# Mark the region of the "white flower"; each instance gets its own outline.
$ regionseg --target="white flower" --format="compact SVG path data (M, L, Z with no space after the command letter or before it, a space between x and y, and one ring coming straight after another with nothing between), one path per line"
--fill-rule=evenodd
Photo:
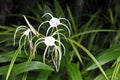
M21 36L19 40L19 47L22 45L21 42L24 37L23 44L25 53L27 54L27 52L25 48L25 47L27 43L26 42L27 40L31 51L33 46L32 43L32 39L33 35L31 34L37 35L35 36L39 35L39 34L29 22L25 16L23 14L23 16L25 20L28 25L29 26L19 26L16 30L14 34L14 44L15 46L15 41L16 35L18 31L23 31Z
M43 62L45 63L46 54L47 55L51 55L52 60L57 72L59 71L61 59L63 54L65 54L66 50L64 45L61 41L61 36L65 38L67 40L66 36L62 33L59 32L64 29L58 29L59 24L62 28L62 26L66 28L68 31L69 37L70 35L70 31L69 27L71 28L70 22L65 18L58 18L54 17L49 13L45 13L43 16L43 17L47 15L48 15L52 18L48 21L48 20L41 23L39 27L38 26L38 31L35 30L35 29L29 22L25 16L23 16L28 26L19 26L16 30L14 34L14 46L15 44L16 36L18 32L22 32L20 33L21 35L18 42L19 42L19 46L20 48L23 44L25 53L27 53L26 49L25 48L25 47L27 43L28 42L30 50L30 52L36 53L37 51L38 44L39 45L41 45L39 44L44 43L46 46L43 56ZM40 29L43 24L47 24L45 23L49 23L50 25L48 29L47 28L46 36L41 35L39 32ZM61 22L61 20L66 21L67 21L68 25L68 26L65 24ZM52 28L55 28L56 30L55 32L54 30L50 32L51 27ZM37 41L33 42L34 40L33 41L34 38ZM51 34L53 35L50 35ZM37 37L37 40L36 39Z
M18 31L23 31L21 36L19 40L19 48L21 45L21 41L24 37L23 46L24 44L24 49L25 53L27 53L25 47L26 41L30 41L32 37L32 33L30 29L26 26L19 26L16 30L14 34L14 44L15 46L16 35Z
M34 52L36 52L36 48L39 44L44 43L46 46L46 48L44 52L43 59L44 64L45 62L45 58L47 53L50 53L50 49L52 48L51 52L52 51L51 53L53 54L51 54L53 63L54 63L56 70L57 71L59 71L61 58L62 54L61 48L62 50L63 48L63 54L65 54L65 47L62 42L61 42L53 37L57 34L61 35L65 37L62 33L58 33L56 30L51 36L48 36L40 38L35 42Z
M16 30L14 34L14 46L15 44L15 40L17 32L21 30L23 31L21 36L19 40L19 46L20 46L22 38L25 36L25 42L28 37L28 40L30 40L30 38L32 35L31 30L26 26L19 26Z
M38 28L38 32L43 24L48 23L50 24L50 26L47 30L46 35L48 35L50 29L52 28L56 28L58 30L57 26L58 27L60 25L65 26L63 27L67 28L69 35L70 37L70 29L69 28L70 26L71 29L71 26L69 20L65 18L58 18L51 16L53 15L49 13L45 13L43 16L43 17L47 15L48 15L52 18L48 21L48 20L41 23L39 27ZM68 21L67 22L69 25L69 27L66 25L66 24L59 22L62 20Z

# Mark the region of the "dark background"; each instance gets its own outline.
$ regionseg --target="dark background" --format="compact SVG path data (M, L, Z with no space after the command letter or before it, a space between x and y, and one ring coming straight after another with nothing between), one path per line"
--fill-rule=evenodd
M114 0L59 0L60 3L63 8L65 8L67 4L68 5L69 5L71 9L74 16L75 17L79 18L77 19L81 18L82 15L82 18L84 14L91 14L97 12L99 10L101 10L106 16L108 13L108 9L110 9L111 8L114 12L116 4L116 0L112 1ZM18 14L23 13L27 11L29 7L34 7L35 5L35 3L36 1L40 3L40 4L45 3L52 7L53 5L53 0L0 0L0 25L8 25L15 24L18 17L9 16L12 14Z

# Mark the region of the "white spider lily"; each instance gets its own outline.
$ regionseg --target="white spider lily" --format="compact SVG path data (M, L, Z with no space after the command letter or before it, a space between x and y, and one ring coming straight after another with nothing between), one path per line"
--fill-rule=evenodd
M14 44L15 46L15 41L17 32L19 31L23 31L21 36L19 40L19 48L21 44L21 41L24 37L24 43L23 41L24 49L25 53L27 53L25 47L26 41L28 40L29 42L32 37L32 33L30 29L26 26L19 26L16 30L14 34Z
M16 35L18 31L23 31L21 36L19 40L19 48L21 44L21 41L24 37L24 43L23 41L24 49L25 53L27 53L26 49L25 48L26 44L25 46L26 42L27 41L28 41L30 46L30 50L32 48L31 44L32 40L31 42L32 38L32 34L37 35L39 34L33 27L29 22L25 16L23 16L25 20L28 25L29 26L19 26L16 30L14 34L14 44L15 46L15 41Z
M43 59L44 64L45 62L45 58L47 53L49 53L49 50L47 49L51 49L50 47L52 47L52 53L51 56L52 54L52 60L55 66L57 73L59 71L60 65L62 54L61 47L63 50L63 54L65 54L65 47L62 42L61 42L53 37L55 36L53 35L59 34L65 37L62 33L58 33L57 31L55 32L50 36L43 37L38 39L35 43L35 45L34 49L35 47L34 52L36 52L36 48L39 44L44 43L46 46L46 48L44 52ZM60 47L60 45L61 45L61 46Z
M41 23L39 27L38 26L38 31L39 31L42 25L46 23L49 23L50 25L50 26L47 30L46 35L48 35L50 29L52 28L56 28L58 30L57 26L58 27L60 25L65 26L63 27L67 28L69 35L70 37L70 29L69 29L70 26L71 29L71 25L68 19L64 18L60 18L52 17L54 16L50 13L45 13L43 16L43 17L47 15L48 15L52 18L48 21L48 20ZM64 20L68 22L68 25L69 23L69 27L65 24L60 22L62 20Z

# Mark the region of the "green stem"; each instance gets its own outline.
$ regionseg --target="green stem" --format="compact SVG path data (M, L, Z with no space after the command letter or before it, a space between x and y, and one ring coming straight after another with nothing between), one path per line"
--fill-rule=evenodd
M34 56L35 56L34 50L33 46L30 51L31 52L29 57L27 61L27 62L31 62ZM24 73L22 79L22 80L26 80L27 79L28 71Z
M19 53L20 51L21 53L21 49L23 45L22 45L16 50L15 54L14 54L9 67L8 70L6 77L6 79L4 80L8 80L13 67L16 59Z

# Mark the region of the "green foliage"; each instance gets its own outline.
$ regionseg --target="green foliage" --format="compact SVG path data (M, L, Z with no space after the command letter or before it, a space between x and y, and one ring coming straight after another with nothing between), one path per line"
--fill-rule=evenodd
M68 64L68 69L67 67L70 78L70 80L83 80L82 77L82 76L79 70L79 64Z
M96 59L98 60L101 65L103 65L107 63L117 59L120 55L120 45L118 45L116 46L114 48L114 46L100 53L99 54ZM92 70L97 68L98 67L94 64L90 65L87 69L88 70Z
M67 43L65 39L61 39L66 48L66 52L63 56L62 58L59 72L56 72L54 69L51 58L48 57L46 60L46 64L44 64L42 60L44 51L44 46L39 46L39 48L37 54L32 54L32 53L27 55L22 47L22 44L20 47L18 43L17 41L16 45L17 46L13 46L13 38L15 30L17 24L18 25L23 25L22 21L17 21L19 22L14 25L10 26L0 26L0 52L1 50L0 57L0 80L120 80L120 31L119 16L120 12L119 5L119 1L117 1L117 3L115 7L115 9L109 8L106 13L102 12L99 8L97 11L93 10L89 13L87 13L83 11L83 14L79 15L81 19L76 19L77 17L73 14L75 10L71 10L71 9L70 5L65 5L67 6L63 9L62 3L61 5L58 0L53 0L54 5L50 3L52 6L48 5L48 3L43 1L43 3L36 2L35 9L31 6L24 14L22 13L18 14L14 14L11 16L21 17L21 15L25 15L27 18L31 20L31 24L37 29L39 25L45 19L41 17L44 13L48 13L48 12L53 14L53 16L62 17L68 18L71 24L71 33L72 33L70 37L67 37ZM44 24L46 25L42 27L41 28L40 34L44 34L48 24ZM92 6L90 1L86 1L87 6L84 5L84 9L85 7L87 8ZM16 42L20 36L20 33L18 33L16 40ZM65 29L61 31L66 34L66 29L62 28ZM51 17L47 16L44 17L48 19ZM98 2L93 0L93 2L97 3ZM30 47L27 44L26 47ZM75 21L75 20L79 20L80 21ZM98 4L96 7L98 8ZM63 23L65 23L64 20ZM18 47L19 46L19 48L15 48Z

